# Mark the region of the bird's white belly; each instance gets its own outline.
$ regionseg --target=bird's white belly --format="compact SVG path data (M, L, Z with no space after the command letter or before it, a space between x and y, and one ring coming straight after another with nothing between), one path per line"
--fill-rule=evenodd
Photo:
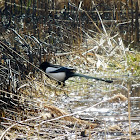
M57 70L61 68L49 67L47 68L46 69L46 73L49 73Z
M60 81L64 81L64 80L66 76L67 75L63 72L58 72L60 73L47 73L49 77L55 80Z
M51 73L52 72L57 70L61 68L48 67L46 70L47 75L51 78L58 81L64 81L65 77L66 77L66 73L65 72Z

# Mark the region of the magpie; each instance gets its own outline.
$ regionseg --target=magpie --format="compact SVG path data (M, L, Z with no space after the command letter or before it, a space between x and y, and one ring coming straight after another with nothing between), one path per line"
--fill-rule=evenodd
M48 62L45 62L41 63L41 64L39 68L45 72L49 78L56 80L58 83L59 84L61 84L62 81L63 85L65 85L65 82L68 78L73 77L77 77L75 76L82 77L83 77L87 79L93 79L103 81L108 83L112 83L113 82L112 80L108 80L100 78L88 76L83 74L80 74L75 72L76 70L74 68L61 66L59 65L54 65Z

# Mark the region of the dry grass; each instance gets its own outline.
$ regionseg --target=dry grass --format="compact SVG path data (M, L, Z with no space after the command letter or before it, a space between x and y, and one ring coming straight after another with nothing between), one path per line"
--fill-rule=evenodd
M112 26L111 28L107 29L103 23L97 8L96 10L102 25L103 30L99 33L89 30L85 31L80 26L80 30L85 34L82 37L77 35L77 42L72 44L65 44L63 47L63 52L60 51L62 47L51 46L51 43L46 43L46 39L48 36L43 40L44 35L42 32L42 38L39 40L33 36L22 34L22 32L18 33L12 29L8 30L2 34L0 43L1 45L1 54L2 54L0 74L1 74L0 107L1 107L0 114L0 135L1 133L0 139L14 139L18 138L33 139L85 139L97 139L110 137L110 139L123 138L127 138L131 139L133 137L137 138L139 134L139 124L131 121L131 102L132 100L130 96L131 89L126 86L129 81L134 81L135 85L140 81L133 77L133 75L139 76L139 52L129 50L129 46L125 48L121 37L118 32L118 29ZM44 61L47 59L51 62L68 66L76 67L78 72L89 75L104 78L110 78L114 80L113 84L108 84L101 82L77 78L68 80L65 87L58 86L55 81L48 79L44 73L38 69L40 61ZM61 36L69 35L69 29L66 29L67 32L63 32ZM130 74L132 77L127 78L126 74ZM135 136L130 135L132 132L137 134ZM58 50L59 51L53 54L53 50ZM122 121L120 116L124 117ZM27 69L27 73L23 71ZM135 116L135 120L139 117ZM118 133L118 137L114 135ZM134 127L130 124L133 123ZM72 31L71 36L74 31Z

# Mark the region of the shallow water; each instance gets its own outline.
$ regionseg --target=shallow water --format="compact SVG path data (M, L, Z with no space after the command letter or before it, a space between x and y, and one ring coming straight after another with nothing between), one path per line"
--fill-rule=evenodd
M82 119L87 120L91 122L95 122L99 124L97 128L91 130L91 137L95 139L125 139L136 138L140 138L140 89L139 78L136 78L132 79L131 77L131 81L128 82L127 80L123 81L117 81L112 84L108 84L103 82L95 81L89 81L91 82L85 85L81 84L74 85L76 84L74 83L67 83L67 87L64 87L71 91L70 93L66 95L67 94L59 95L56 100L59 100L59 108L63 109L70 113L75 113L75 116ZM128 99L125 101L120 101L122 100L114 101L110 102L109 100L118 94L122 94ZM130 101L130 107L128 103L128 102ZM129 116L129 112L130 114L130 119ZM130 112L128 111L130 108ZM131 136L129 135L131 132Z

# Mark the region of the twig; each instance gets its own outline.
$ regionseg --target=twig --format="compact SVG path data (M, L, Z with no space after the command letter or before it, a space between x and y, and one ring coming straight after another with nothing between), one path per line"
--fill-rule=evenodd
M108 99L107 99L97 103L92 106L82 110L83 111L79 111L69 114L68 114L61 116L58 117L53 119L43 121L40 123L34 126L35 127L37 127L42 124L49 122L58 120L63 118L72 116L78 114L82 113L83 112L87 111L96 106L111 100L113 98L115 97L113 97Z
M2 117L2 119L8 120L16 123L17 124L14 124L9 127L4 131L0 137L0 140L2 140L4 136L5 134L6 136L6 134L10 129L16 125L21 124L19 125L24 125L34 128L34 126L23 123L25 122L35 120L40 118L41 116L38 117L29 119L28 119L20 122L6 118Z
M10 129L16 125L18 124L14 124L12 125L5 130L0 137L0 140L3 140L4 135L6 135L6 134Z
M130 91L130 87L128 87L128 113L129 127L129 136L130 140L132 139L131 132L131 115L130 102L130 96L131 92Z

